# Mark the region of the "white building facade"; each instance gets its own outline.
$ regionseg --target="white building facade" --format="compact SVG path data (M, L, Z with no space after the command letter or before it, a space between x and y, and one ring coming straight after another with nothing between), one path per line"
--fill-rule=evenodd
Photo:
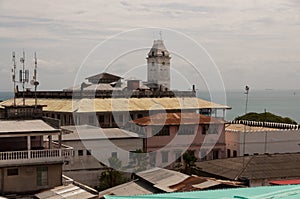
M225 128L225 138L227 154L227 157L234 157L246 155L270 154L281 153L293 153L300 152L300 129L283 129L273 128L254 126L249 126L241 124L231 124Z

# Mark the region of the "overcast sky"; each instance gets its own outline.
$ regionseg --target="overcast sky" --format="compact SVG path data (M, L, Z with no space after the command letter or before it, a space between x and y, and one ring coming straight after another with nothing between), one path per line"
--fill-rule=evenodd
M160 29L166 46L171 51L172 82L173 88L186 89L192 84L196 84L199 89L210 83L206 78L212 70L211 80L215 78L219 81L223 81L226 89L243 89L247 83L253 89L299 89L300 75L300 0L186 0L153 1L134 0L110 1L96 0L54 0L48 1L28 0L24 1L8 0L0 0L0 91L11 89L11 52L15 50L18 61L24 48L26 53L26 65L32 70L34 51L38 53L40 90L48 89L59 90L71 86L75 83L83 81L85 77L101 72L105 70L129 78L146 79L146 55L154 39L158 39Z

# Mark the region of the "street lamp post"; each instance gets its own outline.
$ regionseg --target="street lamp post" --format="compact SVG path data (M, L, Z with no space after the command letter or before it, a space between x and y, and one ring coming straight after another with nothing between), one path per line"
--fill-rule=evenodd
M245 159L244 161L245 157L244 159L245 153L246 137L246 124L244 124L244 131L243 135L244 133L243 140L243 169L245 165ZM246 85L245 88L246 99L245 110L245 116L247 113L248 104L248 100L249 90L250 90L249 86Z

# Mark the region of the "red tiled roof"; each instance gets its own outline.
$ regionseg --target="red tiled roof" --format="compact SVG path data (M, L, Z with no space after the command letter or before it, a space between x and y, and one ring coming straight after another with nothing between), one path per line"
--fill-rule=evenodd
M144 126L151 125L173 125L192 124L211 124L224 123L225 121L221 119L216 118L195 113L160 113L153 115L133 120L134 123L138 125Z
M300 179L294 179L290 180L277 180L269 181L270 184L277 185L293 185L300 184Z

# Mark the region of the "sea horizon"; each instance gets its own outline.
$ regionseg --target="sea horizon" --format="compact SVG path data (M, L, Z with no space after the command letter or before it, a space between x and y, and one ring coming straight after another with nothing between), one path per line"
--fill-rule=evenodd
M300 122L300 107L297 106L300 100L300 89L254 89L250 91L248 96L247 113L252 112L256 112L261 113L265 111L270 112L277 115L284 117L288 117L294 120L298 123ZM233 109L226 111L226 115L225 119L229 121L237 117L245 114L246 96L243 90L233 89L226 91L226 99L225 104ZM13 97L13 92L7 91L0 91L0 100L3 101L7 100ZM210 96L208 92L199 90L197 93L197 97L210 101Z

